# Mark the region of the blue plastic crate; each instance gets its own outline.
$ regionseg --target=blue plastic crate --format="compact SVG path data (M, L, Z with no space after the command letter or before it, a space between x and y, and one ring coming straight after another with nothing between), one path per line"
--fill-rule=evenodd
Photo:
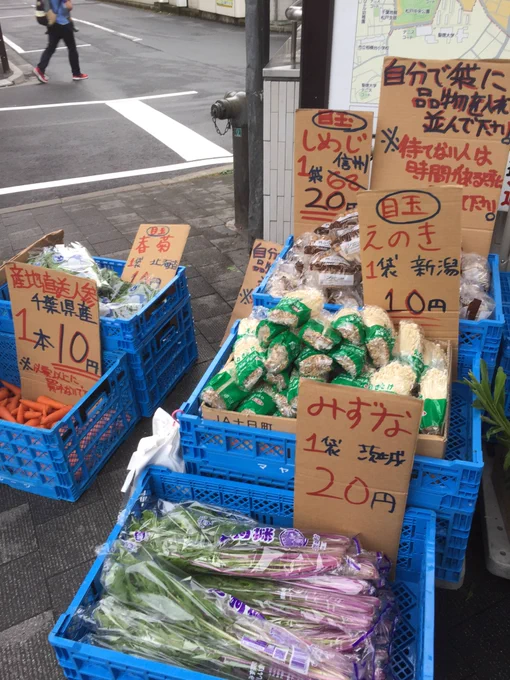
M101 317L100 321L101 339L102 348L111 351L123 351L130 353L137 351L175 311L183 301L189 297L185 267L179 267L176 276L141 310L129 319L113 319ZM12 314L7 283L0 288L0 332L14 333ZM125 261L103 258L94 258L100 267L114 270L117 274L121 275L125 264Z
M166 322L158 328L137 352L126 354L133 381L138 405L142 416L151 417L155 411L162 403L167 395L196 361L198 353L193 322L191 303L188 297Z
M478 321L471 321L460 319L459 324L459 343L458 380L466 377L476 354L480 354L487 364L492 374L496 366L500 346L504 323L502 300L502 285L500 281L499 262L498 255L490 254L488 259L491 272L491 284L490 293L497 305L490 319ZM270 278L279 260L284 259L293 244L293 235L287 239L284 247L259 287L254 290L252 295L254 304L271 309L275 307L280 298L275 298L265 292ZM341 307L338 305L326 304L325 308L331 311L336 311ZM508 299L510 304L510 292Z
M510 272L501 272L501 285L505 323L504 327L499 360L499 364L502 368L507 376L510 376ZM510 385L507 380L506 393L505 414L510 417Z
M236 424L206 420L200 416L199 395L211 377L217 373L227 360L236 337L237 325L231 333L187 402L182 405L179 417L181 428L181 445L188 472L202 475L271 486L284 489L293 489L296 434L266 430ZM448 444L444 460L416 455L409 490L409 504L437 511L457 509L472 511L475 506L481 481L483 465L480 412L472 407L472 396L468 387L457 383L453 385ZM479 374L479 358L473 366L475 376Z
M461 580L474 512L451 511L441 512L436 513L436 579L456 584Z
M93 388L76 404L69 413L49 431L0 421L0 482L21 490L59 500L76 501L90 485L101 468L126 437L139 419L139 414L125 354L104 352L103 357L103 375ZM13 335L0 333L0 377L18 385L20 381Z
M392 653L392 667L394 680L433 680L434 590L434 561L435 517L433 512L408 508L405 514L397 564L396 582L393 587L400 607L401 616L395 634ZM75 680L211 680L212 676L191 671L78 642L83 632L78 621L74 617L78 608L95 603L101 594L100 575L105 558L103 553L95 562L65 614L60 617L48 639L67 678ZM153 497L178 502L193 500L218 505L250 515L261 523L292 526L293 510L293 496L291 492L173 473L163 468L153 467L148 469L128 504L127 511L140 512L147 501ZM108 538L109 545L117 538L122 528L118 523Z

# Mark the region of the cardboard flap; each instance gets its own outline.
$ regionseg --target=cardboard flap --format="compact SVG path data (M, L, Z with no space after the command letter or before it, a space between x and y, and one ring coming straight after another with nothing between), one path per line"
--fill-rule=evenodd
M64 243L64 230L57 230L46 235L29 246L0 266L0 285L6 284L6 272L5 267L7 263L14 262L19 262L26 263L28 259L28 255L32 250L41 249L46 247Z

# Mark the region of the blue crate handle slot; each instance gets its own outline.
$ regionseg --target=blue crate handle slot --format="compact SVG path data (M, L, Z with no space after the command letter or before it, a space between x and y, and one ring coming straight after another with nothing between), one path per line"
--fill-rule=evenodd
M168 288L164 287L151 301L151 306L146 309L144 313L144 319L145 321L149 320L154 313L168 300L168 295L172 296L175 292L176 288L176 284L172 283ZM176 277L173 278L172 281L174 281ZM179 266L178 272L181 268Z
M92 388L93 392L85 399L79 407L79 415L83 423L90 417L91 413L96 407L97 403L102 400L105 395L109 397L111 393L111 388L109 379L105 379L97 388ZM123 371L119 376L119 378L124 378L124 373Z
M166 343L178 333L179 329L179 314L175 314L159 331L156 336L156 343L159 350L162 346L162 345Z

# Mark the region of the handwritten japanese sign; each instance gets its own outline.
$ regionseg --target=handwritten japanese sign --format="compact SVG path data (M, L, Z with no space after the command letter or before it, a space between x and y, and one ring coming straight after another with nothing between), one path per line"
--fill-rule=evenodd
M462 193L461 187L434 187L424 190L371 191L362 193L359 202L361 256L365 303L379 306L387 310L395 322L411 319L422 325L427 336L458 342Z
M384 61L383 75L371 183L371 189L421 188L430 185L456 184L463 187L462 237L464 249L486 255L489 251L510 145L510 61L438 60L418 60L387 57Z
M101 354L97 289L92 281L57 271L20 263L6 264L6 271L15 329L16 346L22 393L25 398L34 399L42 395L54 396L57 400L70 405L77 403L94 385L101 376Z
M250 315L253 306L252 293L255 288L259 286L282 249L282 245L270 241L256 240L253 246L243 282L236 301L227 329L224 334L223 341L227 337L234 322L239 319L246 318Z
M160 289L172 280L176 274L190 230L190 226L185 224L169 225L141 224L138 231L122 274L122 279L131 283L149 282L152 287Z
M413 398L349 387L319 383L311 380L301 380L298 400L294 524L301 529L353 535L361 534L362 545L368 549L384 551L393 562L396 558L422 411L422 401Z
M371 112L338 111L310 109L296 110L295 125L294 200L294 234L298 236L336 218L341 213L355 209L360 192L368 188L369 179L373 116Z

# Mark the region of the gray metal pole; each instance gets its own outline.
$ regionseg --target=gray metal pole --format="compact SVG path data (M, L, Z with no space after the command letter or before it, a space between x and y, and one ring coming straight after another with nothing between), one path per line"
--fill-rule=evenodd
M269 0L246 0L246 15L245 19L246 33L246 87L248 126L249 168L250 193L248 215L248 231L253 239L261 238L263 234L263 83L262 70L269 60L269 28L270 6Z
M9 74L10 70L9 64L6 52L5 44L3 38L2 30L0 24L0 62L2 69L4 75Z

